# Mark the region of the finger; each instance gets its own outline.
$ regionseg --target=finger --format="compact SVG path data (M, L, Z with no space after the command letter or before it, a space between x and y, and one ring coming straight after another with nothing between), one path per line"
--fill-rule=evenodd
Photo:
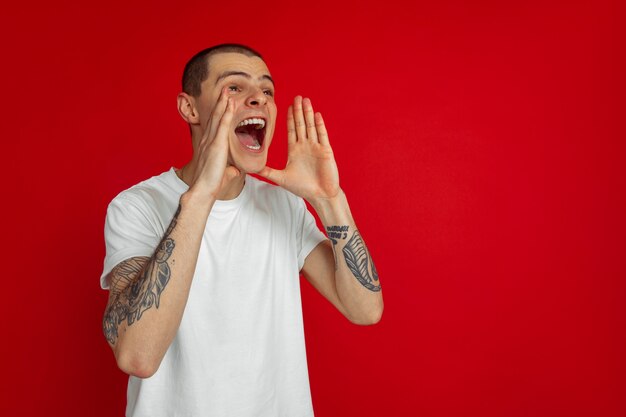
M228 137L234 111L234 101L228 97L226 107L219 121L219 125L216 132L215 137L215 142L220 141L228 141Z
M204 140L208 140L210 141L215 137L220 121L223 116L227 106L228 101L227 88L226 86L221 92L216 105L213 110L206 130Z
M296 131L298 140L304 140L307 138L306 133L306 128L302 108L302 96L296 96L294 100L294 104L293 109Z
M330 145L328 136L323 119L321 113L317 112L316 114L315 112L315 124L320 144L327 146L329 146Z
M257 173L259 175L271 181L280 186L284 184L284 170L277 170L267 166Z
M287 126L288 144L294 144L298 141L297 140L295 125L293 113L293 107L294 106L290 105L287 111Z
M304 116L306 127L307 137L313 141L317 142L318 138L317 135L313 109L310 99L304 97L303 102L303 106Z

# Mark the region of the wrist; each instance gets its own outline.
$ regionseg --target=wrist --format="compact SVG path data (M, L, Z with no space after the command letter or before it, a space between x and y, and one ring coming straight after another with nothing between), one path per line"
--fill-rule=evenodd
M336 196L328 198L320 198L308 200L308 201L314 209L322 221L326 224L327 219L335 218L338 216L343 217L344 214L350 215L350 212L346 196L342 189L340 189Z
M192 187L181 195L180 200L181 207L197 208L206 209L208 214L217 198L211 193L207 192L194 187Z

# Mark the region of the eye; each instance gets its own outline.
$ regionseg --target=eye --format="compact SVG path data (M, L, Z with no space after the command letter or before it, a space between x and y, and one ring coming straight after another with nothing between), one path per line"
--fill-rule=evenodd
M240 90L240 88L239 87L235 85L232 85L228 87L229 91L232 92L239 92Z
M274 96L274 92L271 90L264 90L264 94L269 96L272 97Z

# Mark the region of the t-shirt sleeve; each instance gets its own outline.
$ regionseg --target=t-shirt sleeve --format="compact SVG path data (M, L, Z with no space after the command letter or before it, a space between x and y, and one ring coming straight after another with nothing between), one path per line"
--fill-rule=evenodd
M302 213L300 217L302 220L301 225L298 231L298 243L299 247L298 256L298 268L301 270L308 255L318 244L326 239L326 237L318 228L314 217L308 210L304 200L300 199L300 205L299 207Z
M100 280L101 287L105 290L109 288L106 277L115 266L126 259L139 256L152 256L159 242L160 238L150 220L147 211L141 209L139 204L130 199L117 196L108 206L104 231L106 250L103 271Z

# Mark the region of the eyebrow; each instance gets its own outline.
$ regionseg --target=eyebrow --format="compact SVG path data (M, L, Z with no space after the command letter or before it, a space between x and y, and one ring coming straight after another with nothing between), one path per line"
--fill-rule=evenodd
M252 77L251 75L245 72L241 71L226 71L219 76L216 81L216 86L219 82L219 81L227 77L232 76L242 76L246 78L251 79ZM259 77L259 80L269 80L274 86L275 84L273 80L269 75L266 74Z

